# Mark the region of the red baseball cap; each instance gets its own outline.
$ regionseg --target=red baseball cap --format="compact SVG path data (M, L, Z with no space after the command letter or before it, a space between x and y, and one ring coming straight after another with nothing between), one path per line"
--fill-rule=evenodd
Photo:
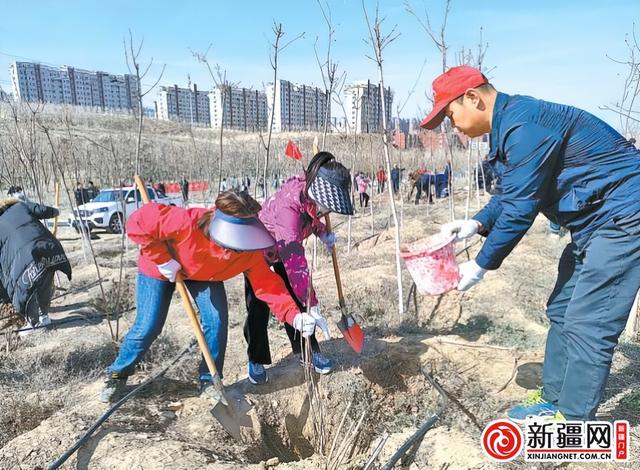
M488 79L477 69L464 65L451 68L434 80L432 84L434 101L434 106L429 115L424 118L420 124L421 128L434 129L441 123L445 116L443 111L446 106L457 98L461 96L470 88L474 88L482 85L488 83Z

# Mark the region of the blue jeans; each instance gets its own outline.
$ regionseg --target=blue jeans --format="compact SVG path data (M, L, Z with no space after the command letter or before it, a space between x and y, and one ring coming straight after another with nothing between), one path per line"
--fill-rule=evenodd
M113 364L108 368L108 373L114 373L121 377L126 377L132 374L136 365L161 332L165 323L175 284L164 280L160 280L138 273L137 280L137 312L135 322L124 339L117 357ZM220 375L222 376L227 340L228 320L228 308L225 290L223 282L193 281L186 280L185 283L199 310L201 323L206 341ZM200 380L211 380L211 375L203 357L199 367Z
M557 405L566 418L572 420L592 420L600 403L609 374L615 347L624 328L636 295L640 287L640 225L636 215L634 222L629 218L612 223L594 233L583 249L579 251L574 243L568 245L561 256L556 284L547 304L547 314L550 324L546 345L543 372L544 398Z
M560 234L561 228L560 224L559 224L549 221L549 231L552 233L556 234Z

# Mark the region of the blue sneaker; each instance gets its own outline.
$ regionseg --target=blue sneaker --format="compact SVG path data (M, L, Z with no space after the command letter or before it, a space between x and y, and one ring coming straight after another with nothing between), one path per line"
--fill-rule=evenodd
M557 406L545 400L542 395L542 389L538 389L530 394L522 403L513 407L507 412L507 416L510 420L520 424L524 423L526 419L531 417L550 418L554 418L559 410Z
M313 363L315 372L319 374L328 374L333 371L334 365L333 361L319 352L313 352ZM306 365L301 357L300 361L302 366Z
M256 385L264 384L268 382L268 378L267 373L263 365L249 361L248 364L248 375L250 382Z

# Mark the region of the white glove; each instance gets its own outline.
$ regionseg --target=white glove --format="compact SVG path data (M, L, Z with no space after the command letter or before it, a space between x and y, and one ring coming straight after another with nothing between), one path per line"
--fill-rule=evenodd
M325 318L321 315L319 306L318 305L310 307L309 312L310 316L314 319L317 325L321 330L325 339L327 340L331 339L328 323Z
M472 219L464 220L456 220L443 224L440 231L445 236L455 236L456 241L462 240L470 237L478 233L480 224L476 221Z
M296 330L300 331L303 337L308 337L314 334L316 325L316 320L310 315L306 313L298 313L293 320L293 326Z
M333 232L324 232L326 233L322 233L319 237L320 239L324 244L328 250L332 250L335 245L337 238L336 234Z
M467 290L482 280L484 275L487 271L486 269L482 268L477 264L475 260L470 260L459 265L459 270L461 277L461 279L458 284L457 289L459 291L465 291Z
M157 265L158 270L165 278L171 282L175 282L177 274L182 268L180 264L174 259L170 259L168 262L161 264Z

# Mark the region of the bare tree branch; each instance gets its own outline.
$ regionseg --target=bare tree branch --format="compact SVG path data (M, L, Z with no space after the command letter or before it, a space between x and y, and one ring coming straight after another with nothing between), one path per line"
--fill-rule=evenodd
M625 39L625 44L628 50L628 58L625 60L615 59L607 55L607 57L615 63L627 66L627 73L624 80L622 94L620 100L611 106L602 106L601 109L612 111L618 115L620 120L620 131L627 137L636 132L637 132L639 120L632 115L640 113L640 110L635 109L636 103L640 96L640 47L636 35L634 22L631 34L627 33Z
M223 136L224 138L224 124L226 115L225 110L225 103L228 97L230 110L232 105L231 102L232 87L237 86L237 84L228 83L226 72L219 64L215 64L215 74L207 57L212 47L212 43L210 43L205 52L201 54L190 49L191 52L198 62L204 65L209 73L211 79L216 87L220 90L221 104L220 130L219 137L219 150L220 154L218 164L218 170L217 185L214 195L220 190L222 183L222 174L224 155ZM233 122L230 122L230 126L233 126Z
M429 14L425 5L424 11L425 21L417 14L408 0L405 0L405 10L415 18L418 22L418 23L427 34L441 53L442 61L442 72L446 71L448 46L445 37L446 28L449 14L451 9L451 0L445 0L445 6L443 18L440 30L437 32L432 28Z
M373 49L379 74L379 86L382 114L382 137L384 158L387 174L391 175L391 161L389 153L389 144L387 134L388 123L387 119L383 67L383 50L399 36L393 27L390 33L385 35L382 31L382 22L377 7L374 21L372 26L369 18L365 4L365 0L362 0L362 6L370 40L370 44ZM395 248L396 274L398 294L398 308L401 318L404 314L402 275L400 256L400 227L396 209L393 191L389 191L389 199L391 211L395 227Z

